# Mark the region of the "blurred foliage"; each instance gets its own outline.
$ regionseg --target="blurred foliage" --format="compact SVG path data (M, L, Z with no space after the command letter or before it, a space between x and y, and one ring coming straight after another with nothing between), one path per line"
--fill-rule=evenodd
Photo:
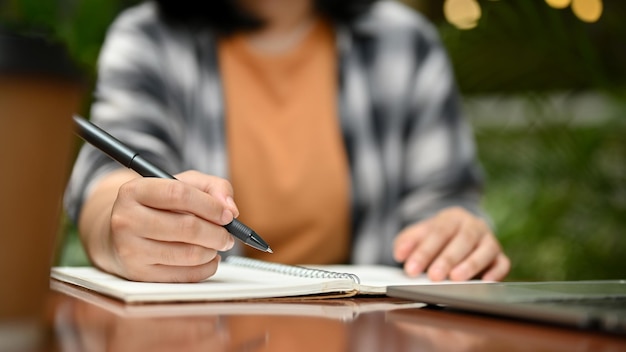
M626 44L625 0L604 0L604 12L599 22L592 24L582 23L568 10L551 9L543 0L480 0L482 15L477 28L466 31L457 30L443 20L442 0L403 0L421 11L439 27L442 38L449 52L464 96L469 99L482 95L513 95L526 102L527 109L522 122L515 127L507 124L505 117L500 125L476 126L479 154L488 179L485 207L492 216L505 249L512 259L511 280L544 280L626 278L626 137L626 94ZM108 25L123 8L139 1L131 0L0 0L0 19L5 26L46 33L66 43L70 51L94 79L97 55ZM554 92L586 92L601 92L619 107L612 116L598 116L598 124L576 125L566 116L555 117L545 100ZM87 261L73 226L64 222L63 231L67 234L61 264L81 264ZM503 117L510 112L502 111Z
M123 8L139 2L139 0L0 0L0 27L24 34L45 37L51 41L63 44L83 71L88 83L95 84L97 58L108 27L115 17ZM92 97L88 95L84 103L83 114L87 115L88 108Z
M484 205L494 221L503 246L512 261L511 280L607 279L626 278L626 242L624 236L626 217L626 121L623 116L606 116L606 123L594 125L581 125L551 122L551 117L545 115L545 106L540 97L532 97L539 110L527 122L527 128L501 126L497 127L476 128L479 151L487 176L488 186Z
M93 69L107 28L116 15L126 6L139 1L117 0L0 0L0 22L3 26L16 29L20 31L36 33L49 36L53 40L57 40L64 43L77 61L85 66L89 72L93 74Z

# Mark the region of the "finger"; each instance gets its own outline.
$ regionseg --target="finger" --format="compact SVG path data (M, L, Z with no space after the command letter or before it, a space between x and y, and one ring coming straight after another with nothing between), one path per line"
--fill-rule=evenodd
M454 208L441 210L438 214L431 218L418 223L419 231L415 233L413 243L411 243L411 233L402 234L397 242L398 252L397 258L405 258L404 268L406 273L411 276L415 276L423 272L426 267L430 265L434 257L438 255L441 250L461 223L462 217L457 214L459 212Z
M178 266L156 265L148 265L143 267L134 274L127 276L130 280L150 282L160 282L181 283L198 282L206 279L212 276L216 273L220 259L218 255L215 259L207 263L195 266L188 266L184 267Z
M394 259L398 262L404 262L411 253L412 253L416 246L420 244L427 233L426 227L424 223L419 223L414 225L413 225L406 228L395 238L394 243Z
M450 273L450 279L454 281L468 280L474 277L479 273L487 268L496 258L499 253L501 253L501 250L493 235L483 236L475 250L464 260L453 269Z
M485 273L482 278L483 280L488 281L500 281L505 278L508 273L510 269L510 261L508 257L500 252L496 258L495 262Z
M144 178L128 182L121 186L118 192L118 199L125 200L131 200L152 208L180 212L186 212L197 216L220 225L225 225L233 220L234 214L228 209L223 202L193 186L177 180L159 179Z
M468 256L477 246L482 236L486 235L482 227L472 227L473 222L466 222L452 238L442 251L435 259L428 269L428 276L433 281L440 281L445 279L450 274L452 269Z
M191 170L175 175L179 180L192 185L204 192L209 194L224 202L231 211L235 217L239 217L239 211L233 199L234 197L234 192L231 183L225 179L218 177L198 172L199 171Z
M133 216L118 216L117 211L111 218L110 225L113 233L119 236L130 233L149 239L166 242L178 242L201 246L206 248L224 251L231 249L234 244L234 240L224 227L211 223L192 214L184 213L177 213L144 207L140 207L134 211ZM136 219L142 219L140 228L135 230L136 223Z
M215 259L218 254L217 250L200 246L176 242L164 242L147 239L139 237L125 239L124 243L116 243L116 247L119 259L128 266L157 265L178 266L182 267L189 266L195 266L205 264Z
M412 252L407 259L404 266L405 272L410 276L415 276L423 272L431 264L434 259L442 250L449 241L452 235L456 229L445 223L438 222L428 227L428 231L423 240Z
M469 213L461 208L455 207L450 207L442 210L433 217L427 219L408 227L399 234L394 242L394 259L400 262L405 261L409 255L414 252L415 247L425 238L429 236L433 229L446 233L452 232L454 228L460 225L462 221Z

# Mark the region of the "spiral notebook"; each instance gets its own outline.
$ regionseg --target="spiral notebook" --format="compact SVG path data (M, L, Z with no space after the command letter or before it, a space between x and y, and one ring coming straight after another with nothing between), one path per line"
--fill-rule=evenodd
M424 276L413 278L406 277L401 268L386 266L365 266L341 265L319 266L297 266L280 264L240 257L230 256L220 264L217 273L207 280L197 283L153 283L129 281L101 271L93 267L52 267L51 275L53 279L79 286L130 303L213 301L223 301L305 297L324 298L353 296L358 294L369 295L384 295L388 285L428 284L433 283Z

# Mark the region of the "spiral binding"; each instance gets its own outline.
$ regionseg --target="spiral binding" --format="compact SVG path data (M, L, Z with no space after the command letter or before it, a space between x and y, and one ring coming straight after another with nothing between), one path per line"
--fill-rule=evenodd
M237 256L227 256L226 261L227 263L236 265L269 271L292 276L310 278L343 279L349 279L358 284L360 284L360 279L356 274L348 273L336 272L313 268L309 268L300 266L274 263L248 258Z

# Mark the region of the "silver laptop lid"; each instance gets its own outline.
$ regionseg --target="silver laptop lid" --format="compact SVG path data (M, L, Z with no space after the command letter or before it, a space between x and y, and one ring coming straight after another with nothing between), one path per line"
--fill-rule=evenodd
M626 280L615 280L613 281L575 281L553 282L486 283L429 285L392 286L387 289L387 296L409 299L435 305L442 305L450 308L509 317L539 321L583 328L598 329L611 332L626 333Z

